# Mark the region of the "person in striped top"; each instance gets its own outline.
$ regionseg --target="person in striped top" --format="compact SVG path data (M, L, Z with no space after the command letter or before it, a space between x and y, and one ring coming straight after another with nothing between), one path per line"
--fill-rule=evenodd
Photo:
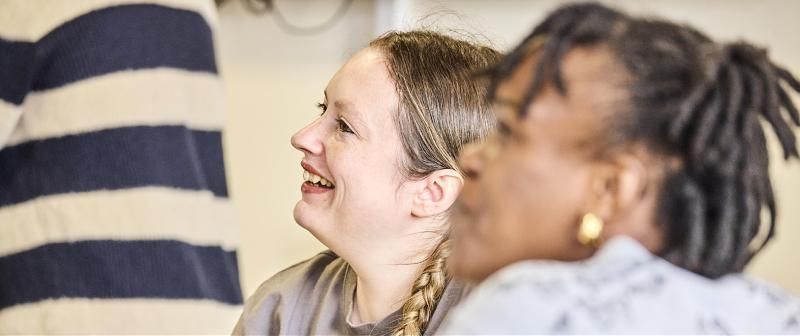
M240 311L242 301L236 257L238 238L227 190L221 140L223 93L214 54L215 8L212 1L183 0L155 1L110 0L53 1L7 0L0 3L0 333L229 333Z

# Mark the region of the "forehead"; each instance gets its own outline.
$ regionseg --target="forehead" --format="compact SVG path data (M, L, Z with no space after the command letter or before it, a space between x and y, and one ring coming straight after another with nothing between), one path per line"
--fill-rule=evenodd
M501 81L497 87L495 94L495 104L503 107L502 110L518 110L523 101L525 94L533 79L534 75L534 70L538 62L538 55L532 55L525 58L516 68L509 77ZM502 113L497 117L504 118L511 117Z
M496 94L496 111L498 119L508 125L511 130L529 143L548 144L561 149L589 149L608 127L608 120L612 113L617 111L626 97L625 87L619 80L625 77L615 73L622 69L616 65L611 53L605 47L589 48L580 47L567 52L561 62L561 75L566 88L566 93L562 95L551 83L545 82L542 88L525 109L525 115L519 116L519 108L530 88L539 59L538 55L529 56L518 66L509 78L499 84Z
M397 109L399 99L395 89L395 85L388 70L383 55L377 50L373 48L366 48L357 53L336 73L327 86L326 95L330 105L339 108L337 112L350 117L362 119L372 126L383 125L391 118L391 113Z
M526 108L524 119L537 119L553 117L581 117L581 113L590 113L596 117L611 110L627 97L624 72L617 63L611 51L604 45L575 48L566 53L560 63L561 75L566 88L566 94L559 93L551 83L545 82L543 87ZM499 83L496 93L496 103L501 106L498 117L517 119L517 112L531 86L539 60L539 53L535 52L523 60L508 78ZM565 110L571 113L564 114Z
M367 48L358 52L345 63L334 76L329 83L327 91L329 95L334 94L343 98L360 101L368 101L377 100L369 98L380 97L379 101L384 101L388 98L392 98L397 101L394 83L389 72L383 55L377 50L373 48Z

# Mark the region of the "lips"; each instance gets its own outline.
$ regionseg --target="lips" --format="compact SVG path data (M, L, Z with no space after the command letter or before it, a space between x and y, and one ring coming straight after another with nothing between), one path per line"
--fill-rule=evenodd
M302 187L302 191L305 192L318 193L327 191L335 188L335 184L328 178L324 176L316 169L310 164L306 162L301 162L301 166L304 168L303 178L305 181Z

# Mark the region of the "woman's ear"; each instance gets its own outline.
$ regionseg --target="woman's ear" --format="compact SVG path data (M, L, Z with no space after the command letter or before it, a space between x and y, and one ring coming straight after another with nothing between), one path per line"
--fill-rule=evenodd
M612 217L614 212L618 188L618 171L615 165L604 162L597 164L593 167L587 196L585 213L591 213L599 217L606 223Z
M644 197L650 182L648 167L642 159L636 155L631 154L629 155L623 155L618 159L616 164L617 170L615 197L615 207L617 212L622 213L628 213L634 206L642 201Z
M412 215L416 217L426 217L438 215L447 211L456 200L463 186L463 179L460 173L451 169L444 169L433 172L419 182L423 185L417 191L414 196L412 207Z
M643 228L637 227L644 223L650 223L646 218L641 218L646 212L644 208L648 206L646 191L650 182L648 168L643 159L633 153L620 154L611 161L598 166L593 174L590 203L588 210L601 218L606 223L603 236L607 238L620 234L632 236L639 236L639 231Z

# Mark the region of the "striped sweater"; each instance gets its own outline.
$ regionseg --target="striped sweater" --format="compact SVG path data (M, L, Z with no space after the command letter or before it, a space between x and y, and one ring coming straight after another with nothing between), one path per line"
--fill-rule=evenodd
M236 260L237 232L227 191L221 139L223 94L214 54L215 9L212 1L188 0L141 1L123 0L4 0L0 2L0 333L121 334L229 333L239 314L242 301Z

